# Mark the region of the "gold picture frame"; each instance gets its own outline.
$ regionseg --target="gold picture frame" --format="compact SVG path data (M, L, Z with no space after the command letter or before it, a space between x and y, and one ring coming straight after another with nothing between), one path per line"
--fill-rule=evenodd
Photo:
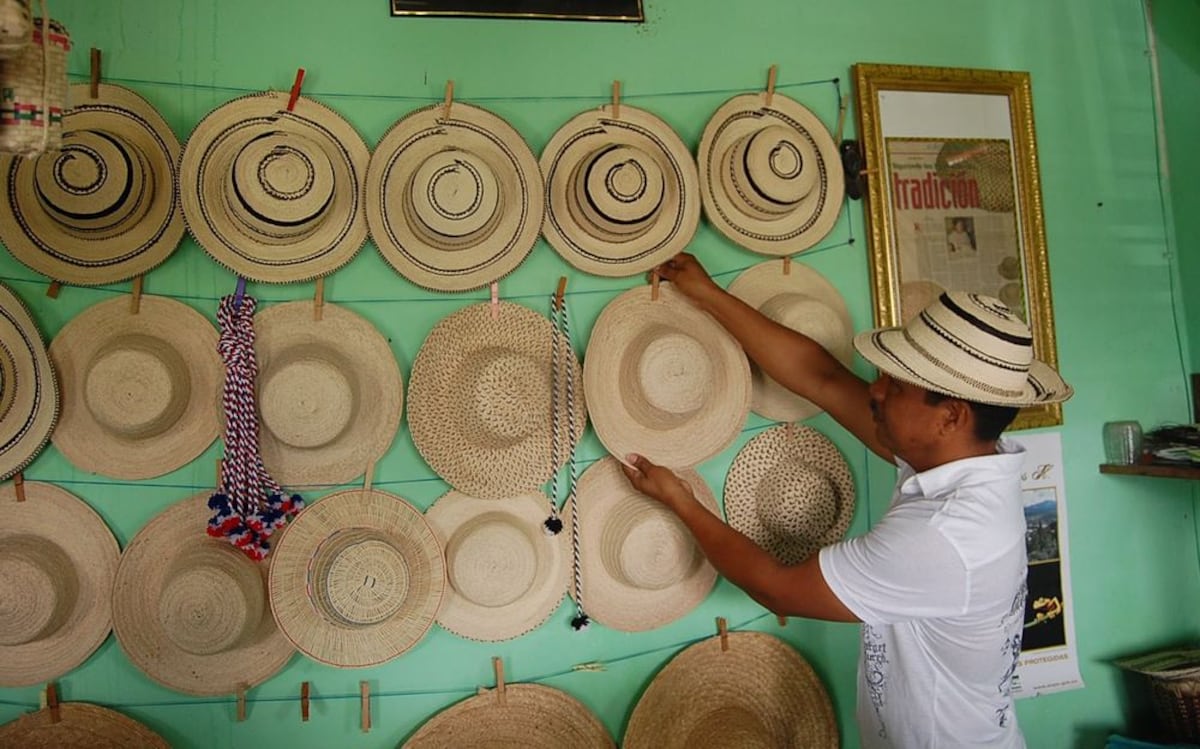
M861 63L853 66L860 135L867 174L866 215L875 321L878 326L900 325L943 290L971 291L999 297L1030 323L1036 357L1057 369L1057 355L1029 74L1024 72ZM1011 428L1022 429L1062 424L1060 403L1023 408Z

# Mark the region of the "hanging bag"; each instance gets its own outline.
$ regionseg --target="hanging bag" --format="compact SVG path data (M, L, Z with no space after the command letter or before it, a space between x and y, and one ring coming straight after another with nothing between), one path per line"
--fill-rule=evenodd
M68 53L71 45L69 34L60 23L51 19L46 24L43 2L43 16L32 20L31 44L27 45L13 58L0 61L0 152L31 157L61 148L63 114L65 109L68 88L66 70ZM11 0L0 0L6 7Z
M32 20L28 0L0 0L0 61L11 59L17 56L32 44Z

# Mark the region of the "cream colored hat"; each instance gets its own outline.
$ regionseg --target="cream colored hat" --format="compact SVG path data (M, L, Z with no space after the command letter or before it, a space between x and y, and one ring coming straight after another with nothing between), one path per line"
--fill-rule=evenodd
M284 667L295 651L272 619L267 607L266 566L253 561L232 545L205 535L210 514L207 491L172 505L144 525L122 553L113 593L114 632L129 660L153 680L173 690L194 695L230 694L268 679Z
M452 487L467 495L485 499L499 499L539 490L565 461L569 446L567 434L559 435L563 447L559 465L552 466L552 365L553 329L548 319L515 303L500 302L494 318L489 304L473 304L441 320L428 335L415 359L410 378L408 422L415 445L427 464ZM581 369L572 351L573 392L576 406L573 434L579 439L587 425Z
M59 410L59 393L55 373L40 333L23 301L7 286L0 284L0 479L5 479L20 471L34 459L49 439L57 421Z
M428 106L403 117L383 136L371 159L366 182L367 216L372 236L385 259L402 275L419 286L439 291L460 291L483 287L513 271L527 257L538 237L544 216L543 184L536 157L518 132L497 115L469 104L454 102L447 118L445 105Z
M683 250L697 231L700 212L697 177L690 151L668 124L645 110L622 105L615 116L611 104L576 115L553 135L539 160L546 181L547 210L543 232L548 242L573 266L588 273L604 276L633 276L647 271Z
M147 749L170 749L170 745L160 736L143 724L115 711L87 703L70 702L59 704L57 721L49 707L27 714L0 727L0 749Z
M584 705L562 691L538 684L510 684L505 686L502 697L498 690L481 690L479 694L454 705L431 718L403 745L403 749L461 749L467 747L519 747L531 749L615 749L616 745L601 722Z
M401 497L376 490L357 489L334 493L308 506L285 527L270 558L270 605L281 630L303 654L333 667L356 668L377 665L402 654L424 637L437 616L446 584L445 560L438 539L419 511Z
M792 263L786 275L778 261L759 263L742 273L729 285L729 292L773 320L814 340L849 368L853 360L853 326L845 301L836 288L814 269L799 263ZM766 418L778 421L797 421L813 416L823 409L786 389L751 362L753 377L752 410Z
M606 306L594 325L585 356L584 386L588 393L590 417L597 435L609 453L622 458L635 452L670 468L692 467L716 455L732 443L745 423L751 400L751 372L742 348L718 323L666 283L655 301L648 286L639 286L621 294Z
M0 239L18 261L53 279L77 285L97 285L121 281L145 273L159 265L176 249L184 233L183 216L176 191L176 169L181 144L162 116L140 95L120 86L99 84L97 98L91 98L89 84L74 84L69 89L70 108L63 118L63 147L34 159L11 159L5 179L0 179Z
M481 500L452 490L436 501L425 514L445 552L449 585L438 616L438 623L455 634L474 640L497 641L512 639L538 627L557 609L566 594L570 573L570 533L547 534L543 526L551 500L541 493L525 494L499 500Z
M764 431L741 448L727 474L724 491L725 511L729 524L785 564L799 563L822 547L843 538L853 517L855 505L855 489L849 467L837 447L819 432L806 426L786 424Z
M690 646L677 655L655 676L635 707L628 724L623 745L627 749L805 749L835 749L840 746L837 725L829 696L813 669L798 652L778 638L759 632L736 632L727 634L727 649L722 648L720 638L712 638Z
M900 314L901 322L905 323L918 314L930 304L938 299L946 290L936 282L925 280L916 280L902 283L900 290Z
M346 308L325 303L321 320L314 320L311 301L300 301L269 306L255 316L256 353L258 366L257 403L261 419L260 452L266 470L283 486L345 483L363 474L369 462L385 453L393 442L401 420L403 401L402 375L388 340L367 320Z
M738 95L725 102L714 114L703 131L697 158L704 209L711 224L730 240L750 250L769 255L791 255L814 245L832 229L841 209L846 185L838 148L828 130L812 112L794 100L775 92L768 106L765 93Z
M212 257L244 278L273 283L297 282L328 275L351 260L368 237L364 203L364 180L370 156L368 147L356 130L334 111L306 97L297 98L293 111L287 111L289 93L265 92L236 98L208 114L193 130L182 152L179 189L185 220L195 239Z
M56 447L79 469L121 479L142 479L158 476L184 466L206 450L220 430L223 366L217 349L218 331L203 315L183 303L162 297L142 296L139 313L131 313L129 297L118 297L93 305L69 321L50 344L50 355L63 383L62 412L52 438Z
M658 628L686 615L706 598L716 582L717 575L682 522L659 502L639 493L630 485L615 459L607 456L586 469L577 486L584 602L588 616L610 628L630 632ZM690 485L697 499L716 516L720 515L716 500L702 478L693 471L680 471L679 476ZM563 524L569 529L572 521L568 515Z
M0 687L26 686L53 680L83 663L105 641L112 626L110 599L120 551L116 540L104 521L82 500L51 484L27 481L24 485L25 501L19 502L12 483L0 488L0 572Z

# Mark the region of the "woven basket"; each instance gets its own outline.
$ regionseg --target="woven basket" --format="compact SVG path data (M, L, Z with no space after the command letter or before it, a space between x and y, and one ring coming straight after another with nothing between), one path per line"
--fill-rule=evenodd
M1150 682L1155 712L1172 741L1200 743L1200 679L1165 679L1151 678Z
M18 55L30 45L32 38L32 23L28 0L0 0L0 60L8 60Z
M0 61L0 152L33 157L41 152L61 149L63 113L66 105L68 85L66 72L67 58L71 45L69 34L60 23L51 19L49 23L48 46L43 50L43 32L41 18L33 20L32 43L11 59Z

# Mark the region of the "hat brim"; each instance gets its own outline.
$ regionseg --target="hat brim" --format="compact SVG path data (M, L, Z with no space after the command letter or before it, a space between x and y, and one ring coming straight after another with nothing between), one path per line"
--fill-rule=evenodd
M0 479L6 479L25 468L39 453L49 440L58 420L60 404L58 382L46 347L35 323L23 301L8 287L0 283L0 354L0 376L4 384L0 391Z
M92 704L77 702L67 702L58 704L56 712L48 708L24 715L0 727L0 747L54 747L58 749L95 749L99 747L137 747L141 749L170 749L170 743L143 724L115 711Z

